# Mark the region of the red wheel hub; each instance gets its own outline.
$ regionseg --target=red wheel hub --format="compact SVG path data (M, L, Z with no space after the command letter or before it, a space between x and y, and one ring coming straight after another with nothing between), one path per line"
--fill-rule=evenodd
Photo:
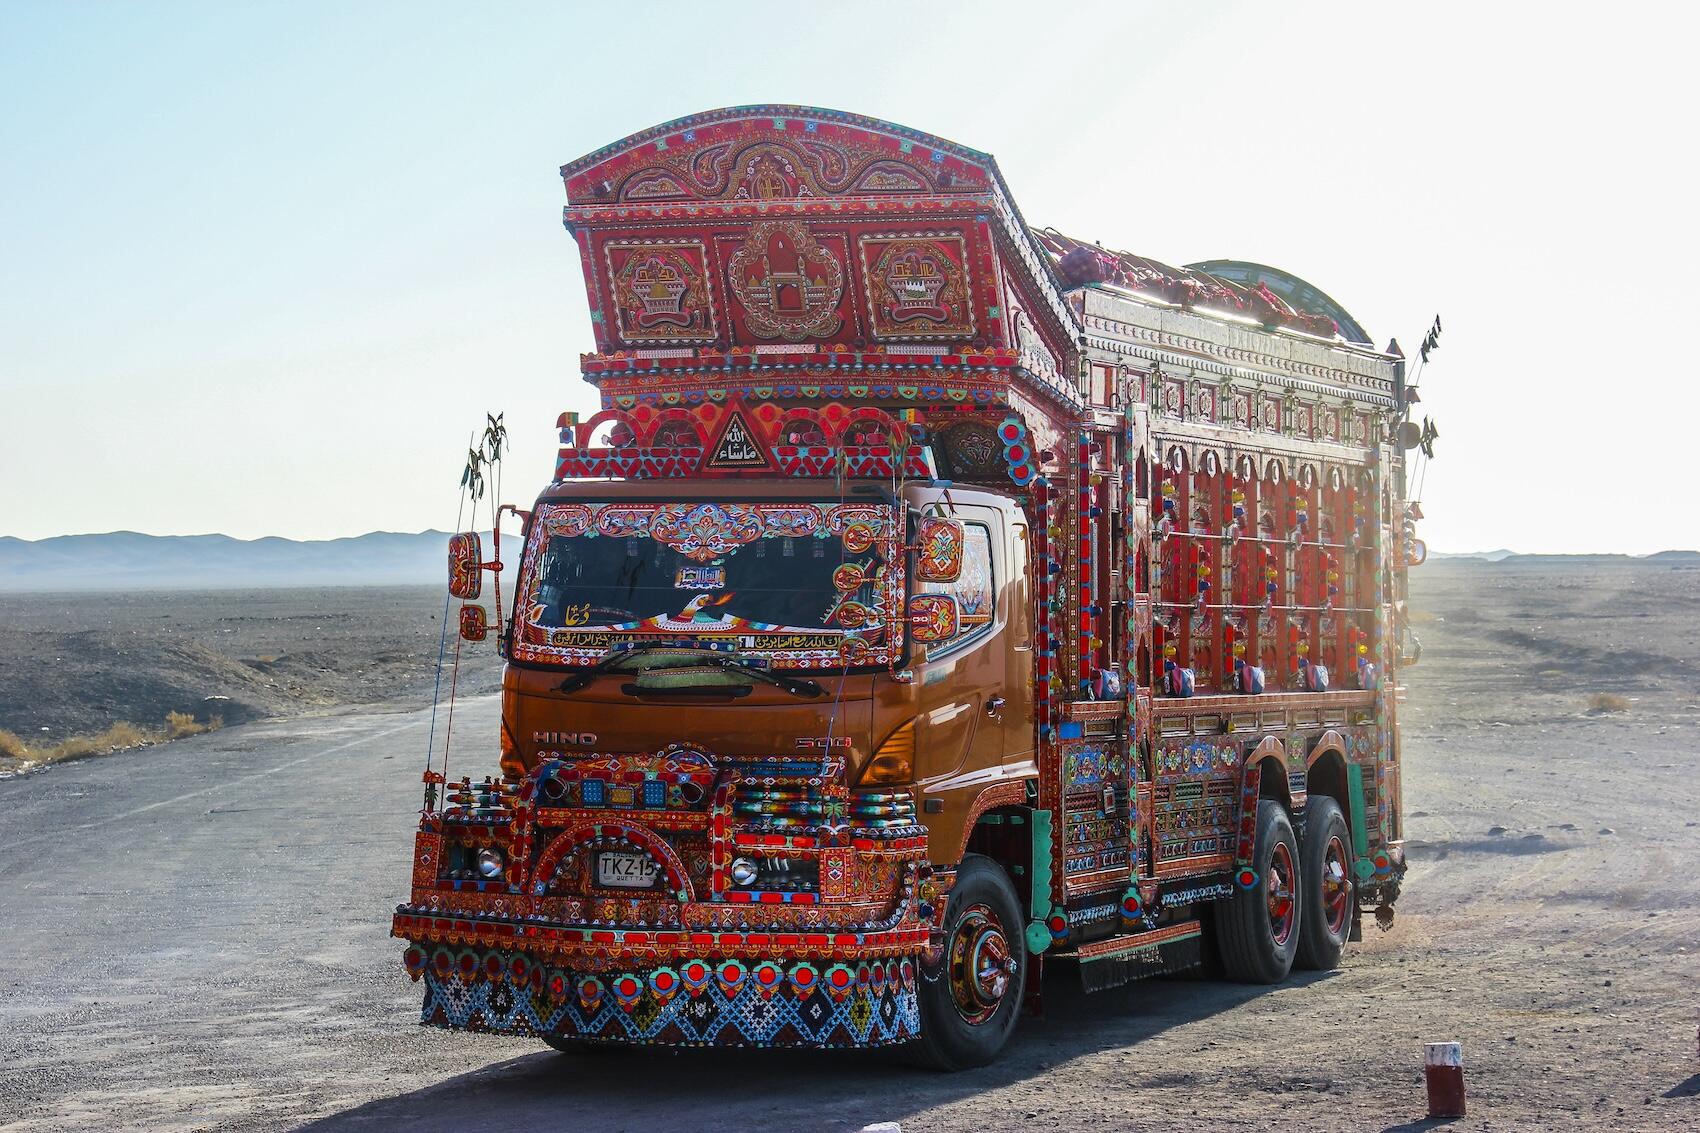
M1351 886L1348 873L1346 848L1342 839L1336 834L1329 838L1324 854L1321 881L1321 891L1323 907L1329 930L1335 936L1343 935L1350 910Z
M1277 945L1285 945L1296 928L1296 872L1291 851L1286 842L1276 842L1273 848L1270 863L1264 879L1266 899L1272 935Z

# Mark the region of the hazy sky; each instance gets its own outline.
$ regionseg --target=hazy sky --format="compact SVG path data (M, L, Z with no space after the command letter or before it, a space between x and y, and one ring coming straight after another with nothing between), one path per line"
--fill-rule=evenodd
M8 0L0 19L0 533L28 537L109 530L315 537L451 526L466 435L487 410L505 410L514 440L506 494L524 505L551 474L557 412L593 404L575 363L592 342L575 246L561 228L558 165L637 130L699 109L787 101L884 117L995 154L1028 220L1175 263L1225 256L1280 265L1332 293L1383 343L1396 335L1410 354L1437 310L1447 330L1420 390L1443 435L1423 495L1426 537L1436 549L1623 550L1700 547L1700 507L1693 502L1700 249L1694 206L1694 17L1677 5L1541 6L1478 4L1009 4L599 3L576 15L565 4L38 4Z

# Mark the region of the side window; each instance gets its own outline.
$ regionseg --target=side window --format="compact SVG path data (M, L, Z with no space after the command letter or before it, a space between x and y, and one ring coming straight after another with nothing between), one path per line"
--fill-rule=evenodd
M921 583L921 592L951 595L956 599L960 610L960 629L955 637L935 648L952 649L992 624L995 613L996 590L989 527L978 523L966 523L962 572L954 583Z

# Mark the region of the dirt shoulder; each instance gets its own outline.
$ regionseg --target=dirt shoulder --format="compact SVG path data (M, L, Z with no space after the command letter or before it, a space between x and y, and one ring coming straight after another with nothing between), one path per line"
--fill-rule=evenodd
M217 717L226 726L266 717L302 715L352 705L414 700L429 695L435 675L444 596L438 587L398 587L0 595L0 728L31 744L47 745L75 736L94 736L122 724L157 732L172 712L206 723ZM461 693L488 691L499 684L500 662L489 642L463 649Z

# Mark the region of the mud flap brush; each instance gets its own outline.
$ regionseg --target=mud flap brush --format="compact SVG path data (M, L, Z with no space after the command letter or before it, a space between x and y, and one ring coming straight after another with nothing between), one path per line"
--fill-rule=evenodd
M1061 955L1076 960L1083 989L1089 993L1112 989L1138 979L1179 972L1202 963L1202 940L1199 922L1194 920L1141 933L1124 935L1082 945L1074 952Z

